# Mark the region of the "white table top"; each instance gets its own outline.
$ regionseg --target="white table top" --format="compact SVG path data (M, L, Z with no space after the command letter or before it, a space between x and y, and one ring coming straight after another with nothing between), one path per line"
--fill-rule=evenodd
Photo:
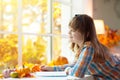
M85 75L85 78L80 78L71 76L67 76L65 72L38 72L31 74L35 76L36 77L30 78L8 78L0 79L1 80L93 80L93 77L89 75Z
M80 78L69 76L65 77L41 77L27 78L10 78L0 79L1 80L93 80L93 77L91 76L87 76L84 78Z

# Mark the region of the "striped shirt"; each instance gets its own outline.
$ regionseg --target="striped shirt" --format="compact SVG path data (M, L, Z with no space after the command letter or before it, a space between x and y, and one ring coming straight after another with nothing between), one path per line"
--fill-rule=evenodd
M111 55L112 60L110 61L107 60L103 63L96 63L92 61L94 53L94 50L92 46L88 44L85 44L81 51L81 52L78 59L76 63L69 65L70 64L66 65L62 66L63 67L59 66L55 66L54 69L56 71L64 70L65 68L70 67L72 68L69 70L69 75L78 77L83 78L86 73L90 74L88 75L93 75L94 79L97 80L120 80L120 59L116 58L118 57L112 56Z

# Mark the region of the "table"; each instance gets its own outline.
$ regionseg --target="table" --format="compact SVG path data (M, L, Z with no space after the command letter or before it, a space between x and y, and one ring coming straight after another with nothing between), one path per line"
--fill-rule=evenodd
M70 76L64 77L39 77L37 76L33 78L10 78L0 79L1 80L93 80L93 77L89 75L85 75L85 78L79 78Z
M53 71L49 71L51 72L40 72L30 73L36 77L30 78L8 78L0 79L1 80L93 80L93 76L89 75L85 75L85 78L80 78L66 75L66 72L62 71L57 71L59 72Z

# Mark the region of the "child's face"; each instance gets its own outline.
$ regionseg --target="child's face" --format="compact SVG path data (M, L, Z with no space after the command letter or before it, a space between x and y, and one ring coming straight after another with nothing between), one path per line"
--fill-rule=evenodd
M69 33L69 37L70 41L71 42L75 43L79 45L83 40L81 33L77 30L70 29Z

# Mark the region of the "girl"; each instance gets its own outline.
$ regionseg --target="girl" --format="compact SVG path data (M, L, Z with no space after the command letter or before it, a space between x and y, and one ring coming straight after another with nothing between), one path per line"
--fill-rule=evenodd
M52 67L44 66L41 67L41 70L46 71L57 71L66 70L68 74L69 75L78 77L83 78L86 72L87 73L94 76L94 80L120 80L120 59L117 57L112 55L107 48L98 41L94 24L93 19L87 15L83 14L84 15L77 15L70 21L69 26L70 30L69 33L69 37L72 44L71 47L72 50L77 53L76 55L76 59L74 63L72 64L68 64L61 66L56 66ZM66 69L67 67L67 71Z

